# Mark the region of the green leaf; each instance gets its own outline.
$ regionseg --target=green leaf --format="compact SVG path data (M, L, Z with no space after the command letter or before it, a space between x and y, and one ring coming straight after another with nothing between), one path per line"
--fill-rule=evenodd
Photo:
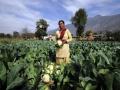
M0 62L0 78L4 83L6 79L6 67L5 67L3 62Z
M63 83L69 82L69 79L67 75L63 80Z
M101 74L105 75L106 74L109 72L109 69L99 69L98 73Z
M103 59L103 61L104 59L109 66L110 64L110 62L105 54L104 54L100 49L99 54Z
M49 89L48 85L44 85L42 86L37 90L49 90Z
M94 86L90 83L89 82L85 88L85 90L96 90L96 86L94 84Z
M23 84L24 80L23 78L18 77L8 85L6 90L10 90L14 88L15 87L19 86Z
M105 80L106 90L113 90L113 80L114 76L113 78L113 73L109 73L107 74L106 74L104 78L105 78Z
M13 64L16 66L12 66L10 69L10 70L7 75L7 85L8 85L14 81L14 78L15 80L17 76L18 78L19 72L20 70L24 68L24 64Z

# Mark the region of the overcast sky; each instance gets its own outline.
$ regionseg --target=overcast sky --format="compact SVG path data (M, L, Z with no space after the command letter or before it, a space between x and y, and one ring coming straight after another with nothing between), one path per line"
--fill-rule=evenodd
M0 0L0 33L2 32L7 33L11 33L14 31L22 31L22 29L26 27L32 32L34 32L35 31L36 23L37 20L42 18L46 20L50 26L49 26L48 30L50 30L54 29L58 27L58 21L61 19L65 20L66 24L69 24L70 22L71 17L73 16L77 9L78 10L80 8L85 8L86 11L88 15L88 17L92 17L96 15L107 15L120 14L120 0Z

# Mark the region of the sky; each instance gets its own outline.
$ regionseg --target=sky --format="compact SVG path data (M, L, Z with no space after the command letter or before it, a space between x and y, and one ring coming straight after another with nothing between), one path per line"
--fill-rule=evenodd
M48 23L49 24L48 31L53 29L58 28L58 22L61 18L62 19L65 21L65 24L70 24L71 22L70 20L73 15L74 17L75 12L80 8L84 8L86 10L88 17L93 17L97 15L107 16L108 15L120 14L120 0L0 0L0 33L13 33L13 31L15 31L22 32L23 28L29 28L27 29L31 32L35 32L36 28L36 22L40 19L45 19Z

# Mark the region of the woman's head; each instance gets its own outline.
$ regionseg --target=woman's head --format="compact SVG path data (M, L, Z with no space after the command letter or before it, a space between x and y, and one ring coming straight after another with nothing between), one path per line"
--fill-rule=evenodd
M64 20L59 20L58 24L60 25L61 23L65 24Z
M64 29L65 28L65 24L64 20L59 20L58 24L60 29Z

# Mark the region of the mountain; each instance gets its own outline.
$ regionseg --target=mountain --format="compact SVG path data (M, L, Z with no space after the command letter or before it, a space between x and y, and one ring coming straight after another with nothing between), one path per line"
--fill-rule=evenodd
M98 16L88 18L85 29L85 31L89 30L93 30L95 32L112 31L120 31L120 14L116 14L118 15L105 16L97 15ZM75 37L76 34L76 27L75 29L74 25L70 24L67 24L66 26L71 32ZM47 32L50 34L55 33L55 32L57 29Z
M109 31L113 31L120 30L120 14L116 14L118 15L106 16L102 16L98 15L92 18L89 18L86 25L86 30L91 29L95 31L107 31L105 30Z

